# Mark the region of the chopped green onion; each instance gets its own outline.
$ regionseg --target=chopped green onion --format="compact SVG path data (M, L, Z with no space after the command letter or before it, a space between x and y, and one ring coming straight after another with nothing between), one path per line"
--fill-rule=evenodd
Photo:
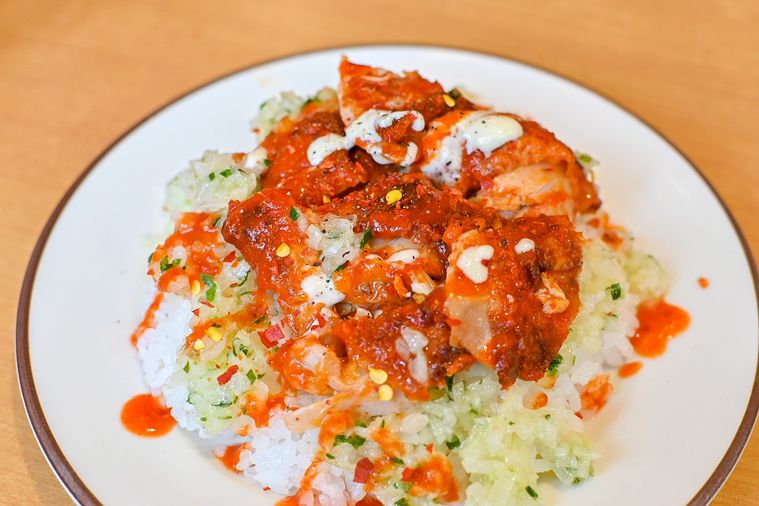
M359 421L355 423L358 427L365 428L367 427L367 425L366 423L362 421Z
M454 435L451 440L445 442L446 445L449 450L452 450L461 446L461 442L458 437Z
M404 465L404 461L401 459L397 457L391 457L390 461L398 465Z
M454 377L452 376L445 376L445 381L447 389L449 392L452 391L453 381Z
M583 163L588 164L593 162L593 158L590 155L583 153L579 155L578 159Z
M325 456L330 459L335 459L335 456L334 455L330 453L326 453Z
M221 175L226 178L232 175L233 171L231 168L227 168L220 172L220 176Z
M456 99L460 98L462 95L458 88L454 88L450 90L447 93L451 98Z
M355 448L361 447L366 441L366 439L360 436L353 434L354 435L347 436L343 435L339 435L335 436L334 442L336 445L345 443L350 445Z
M529 495L534 499L538 498L538 494L531 486L527 486L525 489L528 494Z
M299 219L300 215L298 211L295 207L291 207L289 213L290 218L294 221L296 221Z
M271 164L272 163L270 159L267 158L263 160L264 167L268 168Z
M213 181L215 179L216 175L213 171L212 173L210 173L208 177L209 179L209 180Z
M253 383L256 381L257 377L255 371L251 369L246 373L246 377L248 378L251 383Z
M394 502L395 506L409 506L409 504L406 498L401 498Z
M185 373L189 373L190 365L189 361L188 361L183 368L183 370Z
M620 298L622 294L622 289L619 283L615 283L607 287L607 288L612 298L612 300L616 300Z
M181 262L181 259L177 259L170 261L166 255L160 261L159 266L162 273L168 270L173 267L179 266Z
M372 238L372 234L373 235L371 230L366 230L363 234L362 238L360 242L360 248L364 248L369 242Z
M347 261L345 262L334 269L334 272L338 272L341 271L348 265L349 261Z
M217 286L212 276L205 274L200 275L204 283L208 288L206 292L206 298L210 303L215 299L216 289L217 291Z
M558 368L562 362L563 358L561 354L557 354L552 360L549 365L547 371L547 375L551 376L555 376L558 372Z

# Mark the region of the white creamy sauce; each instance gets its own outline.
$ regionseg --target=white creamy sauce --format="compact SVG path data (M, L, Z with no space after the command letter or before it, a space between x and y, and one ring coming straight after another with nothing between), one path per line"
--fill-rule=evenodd
M346 129L345 136L340 136L336 134L328 134L314 140L307 149L307 155L309 162L312 166L317 166L329 155L340 150L348 150L355 146L359 140L368 145L367 151L378 164L388 164L392 162L383 155L379 146L371 146L371 144L379 143L383 140L376 128L388 128L395 122L407 115L411 114L414 118L411 128L416 131L424 130L425 122L423 116L418 112L413 110L397 111L389 111L377 109L370 109L365 112L349 125ZM405 158L399 165L406 166L411 165L416 159L418 152L418 147L413 143L409 143Z
M482 245L467 248L462 252L456 262L456 266L472 281L477 284L485 282L488 278L488 269L482 261L491 259L494 253L494 248L489 245Z
M520 137L524 133L521 124L509 116L491 111L470 111L452 127L449 135L442 139L434 154L420 167L423 173L434 180L449 185L454 185L459 181L461 173L464 148L469 155L475 151L481 151L487 158L497 149L507 143Z
M414 262L421 255L417 249L405 249L398 251L389 257L385 260L390 263L396 263L394 262L404 263L408 264Z
M305 294L309 297L310 301L316 303L322 303L328 306L332 306L345 298L344 294L336 289L332 280L327 276L323 274L314 274L305 278L301 283L301 288Z
M519 254L523 254L528 252L534 250L535 246L534 241L528 238L522 238L515 246L515 251Z

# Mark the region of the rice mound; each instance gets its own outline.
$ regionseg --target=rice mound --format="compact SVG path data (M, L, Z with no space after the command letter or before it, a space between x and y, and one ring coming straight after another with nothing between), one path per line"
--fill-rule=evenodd
M429 457L428 444L443 449L453 467L453 475L468 485L457 503L470 505L535 504L540 478L551 474L566 485L576 485L593 476L593 462L600 457L584 433L582 392L593 379L607 373L612 386L617 380L611 372L629 360L633 352L628 339L637 329L636 308L641 301L663 296L668 284L663 269L653 257L636 249L629 236L617 250L607 246L592 227L578 223L586 238L580 282L581 308L559 353L561 359L543 380L534 383L520 380L504 391L494 371L478 364L457 375L428 402L397 401L362 406L362 421L344 435L355 443L337 444L313 472L310 496L300 499L303 505L353 505L365 495L364 486L353 482L355 466L362 458L379 459L384 449L369 436L380 428L392 431L403 445L399 463L372 493L384 504L425 506L439 503L422 495L409 500L401 471ZM245 296L257 288L244 259L233 267L228 263L215 279L215 312L196 304L201 296L166 294L155 316L155 324L141 336L137 348L146 382L154 393L161 396L180 426L221 447L232 444L244 444L236 467L247 479L280 495L294 494L319 450L317 427L297 433L286 426L287 411L321 402L323 397L305 394L286 399L265 427L256 428L255 418L240 411L236 402L242 394L263 397L281 392L275 373L266 361L266 350L256 332L230 326L218 342L195 355L187 353L185 344L194 324L217 314L230 314L243 308ZM245 200L258 190L260 173L265 169L265 153L255 151L242 163L232 155L209 151L169 182L166 199L168 214L209 210L223 214L230 199ZM345 217L326 217L319 227L306 228L311 243L323 253L329 273L358 251L361 237L353 233L353 223ZM305 100L288 92L264 104L256 124L263 136L281 117L296 115ZM547 394L548 404L537 409L524 406L541 394ZM215 378L233 365L237 372L222 386ZM227 177L208 178L229 168L245 168ZM329 298L322 280L314 279L315 290ZM236 250L220 238L222 256ZM178 247L170 257L180 259L188 253ZM194 315L191 308L200 307L200 315Z

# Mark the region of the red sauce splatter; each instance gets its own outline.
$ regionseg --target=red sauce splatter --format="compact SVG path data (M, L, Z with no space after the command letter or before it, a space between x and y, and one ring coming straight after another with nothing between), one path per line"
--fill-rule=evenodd
M682 332L687 328L690 322L690 317L686 311L668 303L662 299L652 304L641 305L638 309L637 315L639 322L639 327L634 336L630 338L633 347L639 355L647 357L657 357L665 352L668 341Z
M321 430L319 436L319 442L321 447L326 450L332 447L335 437L339 434L345 433L355 425L355 419L351 413L344 411L327 414L321 425Z
M704 289L709 287L710 283L709 279L705 277L699 277L698 279L698 283L701 288L705 288Z
M402 442L386 427L377 430L371 434L371 438L380 445L380 446L387 456L400 458L404 451L404 447Z
M451 463L443 456L438 454L433 456L425 462L414 468L404 468L402 475L402 481L412 484L408 492L411 496L420 496L428 494L433 494L442 498L447 501L457 501L459 497L456 482L453 475Z
M548 402L548 398L546 394L540 391L535 397L532 402L532 409L537 409L542 408L546 406Z
M379 500L372 496L367 495L356 503L356 506L383 506L382 504Z
M176 422L171 416L170 410L161 404L159 400L149 394L140 394L127 401L122 409L121 416L122 423L131 432L137 435L151 437L161 436L169 432L174 426Z
M638 373L643 366L642 362L636 362L631 362L626 364L619 368L618 375L622 378L627 378L632 376Z
M134 332L131 337L131 344L136 347L138 341L145 331L155 326L155 314L159 307L163 299L163 293L158 293L147 310L142 321Z
M584 410L595 412L600 411L605 405L609 396L613 390L613 385L610 383L608 374L602 374L593 378L586 386L581 395L581 403Z
M238 462L240 457L240 453L243 449L243 445L234 445L226 448L222 456L218 457L219 459L226 468L234 472L238 473L242 472L235 467Z
M363 484L367 483L371 475L374 468L373 462L369 459L365 457L359 460L355 466L353 482Z

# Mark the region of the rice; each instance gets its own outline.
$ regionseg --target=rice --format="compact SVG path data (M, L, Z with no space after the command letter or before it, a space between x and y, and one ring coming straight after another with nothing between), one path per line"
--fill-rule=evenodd
M367 494L364 485L353 480L359 461L384 459L388 450L371 436L385 429L396 437L399 452L370 492L384 504L407 504L402 474L430 458L430 444L450 462L452 475L467 486L451 505L534 504L541 476L550 474L566 485L576 485L593 476L593 462L600 457L584 433L582 394L588 384L629 361L633 351L628 339L637 329L636 309L641 301L661 297L667 289L667 279L657 259L636 249L628 236L617 249L609 247L589 223L596 215L588 215L577 224L586 237L579 283L581 308L546 378L537 382L519 381L504 391L494 370L478 364L456 375L427 402L410 402L401 395L386 403L369 399L359 405L360 419L325 456L319 445L319 427L293 430L293 417L320 408L327 398L313 394L285 395L266 357L267 347L262 334L285 317L277 308L247 317L261 323L255 330L234 323L207 327L197 340L203 347L188 351L188 338L199 324L240 312L257 288L248 263L218 235L215 255L231 259L214 278L200 286L185 285L165 295L154 315L154 326L144 332L137 345L145 379L152 392L161 396L180 426L218 445L243 444L236 467L247 480L281 495L295 494L306 475L311 487L299 500L301 506L353 505ZM266 151L262 147L249 154L229 154L207 151L167 185L166 210L174 216L189 212L211 213L223 222L229 200L243 201L259 189L259 177L266 167ZM325 304L320 314L325 319L337 317L333 307L345 297L331 282L332 273L357 257L367 238L354 232L355 216L317 215L295 207L290 214L314 250L319 250L321 267L303 281L302 289L312 302ZM307 100L285 92L264 104L253 127L262 138L283 118L296 116ZM405 326L396 347L411 360L411 376L423 383L428 377L425 334ZM278 399L279 405L267 421L241 407L243 399ZM415 244L394 243L391 262L412 263L420 256ZM192 252L180 246L168 251L166 261L184 265ZM429 294L436 284L427 276L414 280L414 294ZM421 495L414 497L414 506L437 505L436 498ZM519 253L528 253L535 247L526 240L518 244ZM315 98L333 100L336 92L324 89ZM304 365L318 367L318 357ZM367 319L380 313L363 312ZM544 406L535 402L545 396Z

